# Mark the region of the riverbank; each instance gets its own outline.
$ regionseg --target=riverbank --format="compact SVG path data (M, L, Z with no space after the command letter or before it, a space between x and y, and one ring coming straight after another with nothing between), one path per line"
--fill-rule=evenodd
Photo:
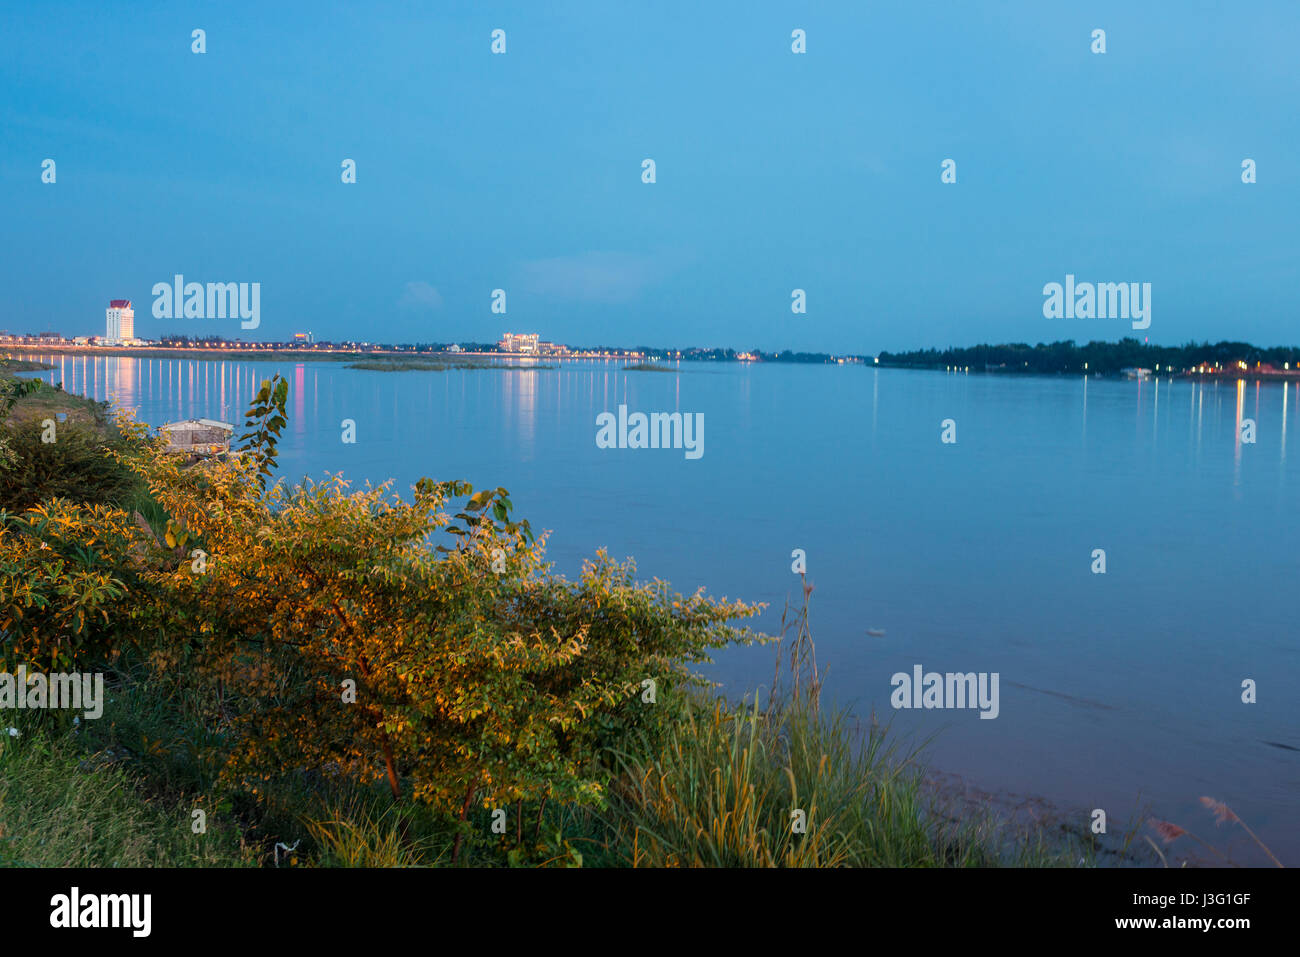
M7 425L12 427L53 417L57 421L73 420L102 431L108 427L108 404L66 392L60 387L52 387L42 382L38 388L17 401L9 412ZM47 363L0 357L0 390L7 390L25 373L48 371L55 368Z

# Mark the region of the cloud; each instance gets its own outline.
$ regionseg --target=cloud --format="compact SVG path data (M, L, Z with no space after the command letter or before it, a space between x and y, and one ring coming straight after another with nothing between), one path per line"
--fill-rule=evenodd
M399 307L426 310L438 309L442 304L442 297L436 288L424 281L407 282L398 303Z
M590 251L575 255L530 261L522 264L522 277L525 290L533 295L558 299L605 303L625 302L636 297L645 286L661 278L666 270L654 257L628 253Z

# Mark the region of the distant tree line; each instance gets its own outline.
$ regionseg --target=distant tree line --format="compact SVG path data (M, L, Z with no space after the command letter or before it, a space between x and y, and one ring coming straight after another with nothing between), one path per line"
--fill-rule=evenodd
M1179 347L1145 344L1134 338L1125 338L1115 342L1094 341L1079 346L1072 340L1030 345L1025 343L985 344L965 348L931 349L900 353L880 352L878 359L881 366L924 368L958 366L977 371L995 371L1057 374L1090 372L1100 374L1118 373L1122 369L1135 367L1186 370L1202 364L1229 366L1243 360L1252 368L1257 362L1282 368L1285 362L1294 366L1300 360L1300 347L1259 347L1247 343L1223 341L1216 344L1191 342Z

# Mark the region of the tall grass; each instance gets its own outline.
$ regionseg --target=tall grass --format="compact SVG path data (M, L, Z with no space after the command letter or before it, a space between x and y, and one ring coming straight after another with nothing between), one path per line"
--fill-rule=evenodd
M252 866L256 856L241 844L238 833L212 819L205 833L193 833L190 805L179 801L153 802L141 795L138 776L116 762L108 752L89 755L70 734L56 735L36 728L11 738L7 723L0 727L0 866L83 867L198 866Z
M658 753L648 756L631 752L620 755L620 771L605 810L595 815L605 829L604 844L617 863L637 867L914 867L1065 864L1080 854L1039 834L1027 841L1004 833L992 817L951 822L931 812L921 787L922 767L887 741L887 731L874 724L864 731L843 711L826 714L805 695L800 701L769 712L753 704L734 709L719 701L690 704L686 718Z
M316 850L315 863L321 866L360 867L386 867L429 866L445 862L449 858L453 839L449 833L429 833L421 826L428 817L417 806L367 800L362 794L354 794L334 805L327 816L318 818L304 816L303 822Z
M1080 859L1079 849L1070 840L1008 833L991 814L954 820L934 810L922 787L923 771L917 751L903 752L873 718L865 729L845 710L824 710L820 699L825 672L818 669L809 621L812 585L803 580L803 604L795 615L784 613L771 695L765 708L756 699L736 708L719 699L688 698L666 743L656 748L641 740L615 754L617 771L605 809L593 815L603 828L602 849L617 863L638 867L913 867L1063 864ZM784 636L793 628L794 638L787 646Z

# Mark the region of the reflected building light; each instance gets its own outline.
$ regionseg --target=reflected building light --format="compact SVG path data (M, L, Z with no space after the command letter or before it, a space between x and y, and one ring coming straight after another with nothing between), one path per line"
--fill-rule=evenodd
M527 457L531 458L533 453L536 427L536 406L537 372L529 370L503 376L505 388L505 403L507 417L516 416L515 429L521 440L520 445ZM478 376L476 384L483 384L487 382L486 378ZM469 381L470 376L462 376L462 383Z
M305 366L300 362L295 368L294 381L294 393L295 397L294 410L294 433L300 436L305 434Z
M1155 387L1153 403L1154 408L1153 417L1153 428L1152 441L1154 443L1158 436L1159 391L1160 381L1157 377L1155 383Z
M1285 462L1287 431L1288 394L1289 386L1289 382L1284 382L1282 409L1281 438L1281 462Z
M1202 442L1203 428L1204 393L1204 385L1199 390L1196 415L1196 447L1198 452L1200 451Z
M1083 399L1082 422L1082 438L1086 441L1087 413L1088 391L1088 375L1083 376Z
M873 393L872 416L872 434L874 439L877 433L878 405L879 370L873 368Z
M1240 474L1242 443L1242 425L1244 409L1245 383L1244 379L1237 379L1237 389L1235 419L1234 454L1234 487L1240 484Z
M112 394L117 402L125 407L133 404L136 398L136 360L128 357L115 357L114 362Z

